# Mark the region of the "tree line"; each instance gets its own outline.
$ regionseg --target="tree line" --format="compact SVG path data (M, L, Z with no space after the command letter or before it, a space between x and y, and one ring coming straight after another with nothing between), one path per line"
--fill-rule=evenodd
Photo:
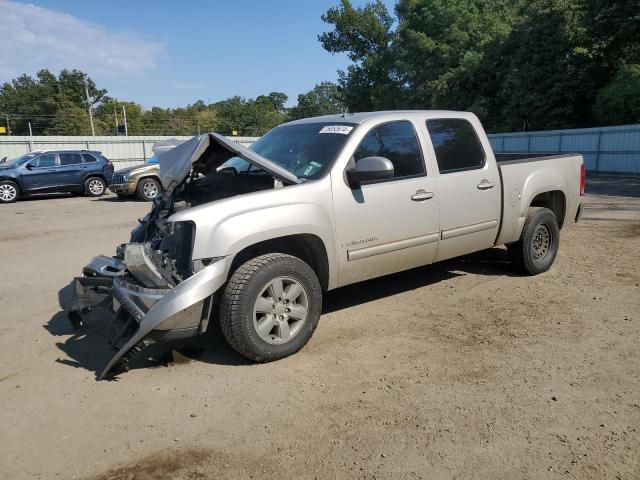
M477 114L491 131L532 130L632 123L640 122L640 0L398 0L393 16L380 0L355 9L349 0L341 0L339 5L328 10L321 18L334 29L321 34L319 39L325 49L332 53L346 53L352 62L345 71L339 72L339 89L348 108L360 111L389 109L439 109L470 110Z
M237 96L209 104L201 100L185 107L145 109L135 102L114 99L82 71L65 69L57 75L44 68L34 76L24 75L0 85L0 126L8 125L12 135L29 135L29 122L34 135L91 135L88 107L92 109L96 135L112 135L117 121L122 126L125 108L129 135L192 135L204 130L243 136L258 136L284 121L333 113L393 109L438 109L467 110L476 113L490 131L534 130L620 124L640 122L640 0L398 0L392 13L378 0L357 8L348 0L342 0L321 17L331 30L320 34L318 40L330 54L346 54L352 63L343 71L339 71L337 84L325 81L297 97L297 105L287 108L288 95L277 91L251 98Z
M95 82L80 70L62 70L58 76L44 68L33 77L25 74L0 86L0 126L8 127L12 135L30 135L29 124L34 135L92 135L88 107L92 109L94 128L96 135L113 135L116 131L116 122L122 128L126 112L127 130L129 135L193 135L200 132L211 131L242 136L258 136L287 120L340 112L342 107L336 85L329 82L321 83L309 92L298 96L298 104L290 108L285 107L288 97L284 93L274 92L249 99L239 96L208 104L201 100L185 107L175 108L164 108L156 107L146 110L136 102L119 100L109 96L107 90L97 88Z

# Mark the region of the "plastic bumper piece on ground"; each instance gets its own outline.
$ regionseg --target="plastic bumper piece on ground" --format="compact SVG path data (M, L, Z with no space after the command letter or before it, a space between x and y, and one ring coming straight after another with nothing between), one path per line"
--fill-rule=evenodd
M103 379L115 369L121 367L140 351L160 337L165 340L188 337L197 334L200 323L208 321L211 307L211 297L226 281L229 257L214 262L171 289L150 289L134 286L117 277L113 282L112 294L117 311L115 315L129 317L121 333L133 326L136 327L132 334L118 350L98 378ZM120 338L113 342L116 349Z

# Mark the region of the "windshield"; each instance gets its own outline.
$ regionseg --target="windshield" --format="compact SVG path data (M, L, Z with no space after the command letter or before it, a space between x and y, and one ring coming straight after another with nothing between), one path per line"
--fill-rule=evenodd
M320 177L332 163L356 125L349 123L324 122L307 124L287 125L277 127L269 131L249 148L262 156L288 170L298 177L308 179L315 179ZM236 157L225 162L224 167L232 166L238 171L245 171L252 170L247 162Z
M35 154L31 153L29 154L25 154L16 158L8 160L2 163L0 163L0 166L7 167L13 167L18 166L26 162L35 156Z

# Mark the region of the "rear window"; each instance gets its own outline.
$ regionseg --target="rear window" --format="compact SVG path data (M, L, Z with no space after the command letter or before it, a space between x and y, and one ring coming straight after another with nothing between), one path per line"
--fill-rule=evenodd
M90 154L82 154L82 159L83 159L85 163L96 162L97 160L97 158Z
M58 155L61 166L78 164L82 163L82 158L80 154L74 153L59 153Z
M468 121L461 119L433 119L426 122L427 127L435 152L440 173L446 173L483 168L485 161L485 154L474 128Z

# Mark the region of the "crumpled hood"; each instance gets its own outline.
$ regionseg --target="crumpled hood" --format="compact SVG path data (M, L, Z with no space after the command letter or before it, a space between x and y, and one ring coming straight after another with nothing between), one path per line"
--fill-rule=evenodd
M217 168L229 159L237 156L242 158L287 184L301 183L301 180L292 173L273 162L241 145L226 138L216 133L207 133L178 144L176 139L154 145L153 149L159 161L161 180L168 194L187 177L192 167L203 172L209 172Z

